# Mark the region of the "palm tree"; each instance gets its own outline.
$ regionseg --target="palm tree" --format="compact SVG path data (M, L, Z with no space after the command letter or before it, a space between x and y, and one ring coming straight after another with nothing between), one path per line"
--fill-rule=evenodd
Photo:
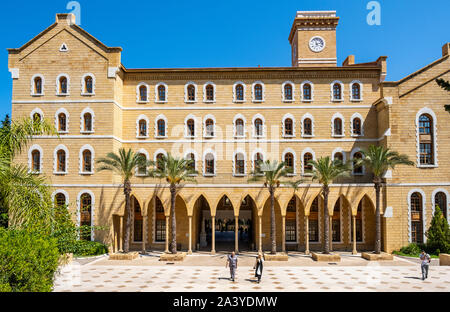
M171 197L171 207L170 209L172 234L171 241L171 254L177 254L176 233L176 196L178 191L181 186L182 182L196 182L195 178L192 176L197 174L193 165L193 160L189 159L175 158L170 154L167 155L160 158L156 162L151 162L155 167L149 174L149 176L163 179L165 178L169 186Z
M313 166L313 180L317 180L322 186L322 193L324 200L324 249L323 254L330 254L329 234L330 230L329 227L330 223L329 218L328 204L329 186L332 182L332 181L341 176L348 175L350 171L350 167L348 163L344 163L337 159L333 160L328 156L322 157L316 161L312 160L307 163Z
M382 146L370 145L367 151L362 151L363 158L358 160L356 163L357 167L363 165L371 170L374 176L373 180L376 193L376 212L375 227L376 231L375 244L375 254L381 254L381 233L380 210L380 192L382 187L383 179L382 177L389 168L394 169L396 165L414 165L414 163L408 159L408 156L404 154L400 154L396 151L392 151Z
M282 183L289 185L296 189L298 185L302 182L302 179L294 182L290 181L281 181L281 179L286 177L293 172L291 168L286 166L285 162L272 161L268 160L265 162L260 161L256 169L252 173L253 177L247 181L252 182L264 181L264 185L268 190L270 195L271 207L271 254L276 254L276 234L275 211L275 194L276 190L280 185Z
M14 162L15 156L21 153L26 146L33 140L34 136L45 135L54 135L56 131L51 123L45 120L37 122L28 118L18 119L11 121L7 115L0 127L0 207L4 214L3 225L13 228L32 229L48 233L51 229L51 225L53 221L52 214L52 206L49 192L49 188L46 184L44 178L31 173L28 167Z
M117 173L122 177L123 185L123 190L125 198L125 210L127 218L126 223L124 249L125 253L129 252L129 245L132 222L131 199L130 195L132 190L131 187L131 180L136 170L143 167L147 167L148 163L144 155L138 153L134 153L131 149L125 150L124 148L120 148L117 154L113 152L108 153L105 158L100 158L95 162L101 165L97 170L98 172L103 171L109 171Z

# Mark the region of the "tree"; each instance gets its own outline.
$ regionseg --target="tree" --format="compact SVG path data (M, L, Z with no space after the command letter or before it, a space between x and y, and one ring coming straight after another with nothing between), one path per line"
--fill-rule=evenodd
M363 150L362 153L363 157L355 161L355 166L360 166L362 165L371 170L374 176L373 179L376 196L375 231L376 229L375 244L375 254L381 254L381 228L380 205L380 196L383 180L383 176L388 169L390 168L394 169L397 165L414 165L414 163L408 159L407 155L396 152L382 146L371 145L367 150Z
M124 241L124 251L125 253L129 252L129 245L131 228L132 224L131 197L130 195L132 190L131 185L131 179L138 168L147 167L148 163L144 155L138 153L134 153L131 149L125 150L124 148L120 148L117 154L113 152L108 153L106 157L98 159L97 162L101 166L96 171L110 171L120 175L123 182L123 190L125 199L126 227Z
M278 161L272 161L268 160L265 162L260 161L256 169L252 173L253 177L248 182L253 182L264 181L264 185L268 190L270 195L271 211L271 254L276 254L276 234L275 211L275 193L277 188L283 183L291 186L295 188L302 182L301 180L293 182L291 181L281 181L281 179L287 177L291 172L292 174L292 169L286 166L285 162L278 163Z
M193 166L193 160L189 159L183 159L175 158L170 154L159 159L155 162L151 162L154 167L154 169L150 171L149 176L161 179L165 179L168 184L171 196L171 207L170 209L172 234L170 248L172 254L177 254L176 233L176 198L178 190L181 188L183 182L192 182L196 183L196 180L192 176L197 174Z
M427 241L426 245L430 252L437 253L450 253L450 230L448 222L442 213L440 207L436 205L434 214L431 223L430 227L426 233Z
M313 180L317 180L322 186L322 193L324 200L324 247L323 254L330 254L330 242L329 244L330 237L329 233L330 231L329 227L330 223L329 218L328 204L329 186L336 178L343 176L348 175L350 171L350 167L348 162L344 163L337 159L333 160L328 156L319 158L317 161L312 160L307 163L313 166Z
M34 174L25 166L14 162L15 156L21 153L26 146L37 136L46 134L51 135L55 134L56 132L52 124L46 120L38 121L27 118L19 119L11 121L7 115L0 127L0 204L2 216L2 225L7 226L12 229L18 229L37 230L43 233L50 233L53 220L51 199L49 193L49 187L45 184L45 179Z
M443 79L436 79L436 83L443 89L450 92L450 82ZM444 105L445 110L450 113L450 105Z

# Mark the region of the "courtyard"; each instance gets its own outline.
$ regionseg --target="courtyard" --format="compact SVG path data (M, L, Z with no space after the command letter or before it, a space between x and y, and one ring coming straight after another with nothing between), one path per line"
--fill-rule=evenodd
M254 275L253 265L255 254L245 253L239 255L237 279L234 283L229 280L229 270L225 268L226 254L222 253L212 256L208 254L197 253L187 256L184 262L159 262L159 253L149 253L131 261L113 261L104 256L93 259L76 259L70 264L62 267L56 279L54 291L59 292L403 292L448 292L450 288L450 267L438 265L438 260L433 259L429 272L429 279L421 281L420 265L417 260L394 256L394 261L366 261L358 255L342 253L340 263L317 262L301 253L291 253L288 262L266 262L261 283L257 284Z

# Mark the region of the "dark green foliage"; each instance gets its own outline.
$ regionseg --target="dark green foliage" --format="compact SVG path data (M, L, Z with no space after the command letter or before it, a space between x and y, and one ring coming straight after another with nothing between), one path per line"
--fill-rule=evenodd
M424 246L422 244L420 245L416 243L412 243L407 246L401 248L400 251L402 253L414 256L419 255Z
M71 246L71 250L70 252L74 254L75 257L91 256L102 255L108 253L108 249L107 246L101 243L93 241L79 240L78 240Z
M426 233L427 239L426 247L431 253L436 254L440 252L445 253L450 253L450 229L447 221L444 217L439 206L436 206L434 215L430 227Z
M60 256L55 239L37 233L33 233L22 230L7 230L0 227L0 291L27 292L47 292L52 291L55 273L58 267L58 261Z
M436 79L436 83L443 89L450 92L450 82L443 79ZM450 113L450 105L444 105L445 110Z

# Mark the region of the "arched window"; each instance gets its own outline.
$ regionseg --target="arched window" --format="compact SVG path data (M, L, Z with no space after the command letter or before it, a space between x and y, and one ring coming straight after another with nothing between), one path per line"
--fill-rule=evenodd
M296 211L296 197L293 197L289 202L287 208L287 210L285 222L285 238L286 242L296 242L297 240L297 232Z
M293 120L290 118L286 118L284 121L284 132L285 136L292 136L294 135L293 130Z
M41 124L42 118L40 114L36 112L36 113L33 114L33 123L39 124L40 122Z
M258 83L254 85L254 100L257 101L262 101L263 99L263 86L259 83Z
M359 83L353 83L352 86L352 100L360 100L361 98L361 87Z
M166 238L166 218L164 212L164 208L161 201L157 196L155 199L155 242L164 242Z
M68 81L67 77L63 76L59 78L59 94L64 95L68 93Z
M422 200L423 202L422 195L418 192L416 192L411 195L410 199L411 217L411 238L413 243L423 243L423 225L422 210L423 206Z
M84 84L85 88L84 92L87 94L93 94L93 78L90 76L86 76L84 79Z
M143 165L138 166L137 170L137 174L142 176L147 174L147 169L145 164L141 164ZM138 153L139 157L146 162L147 158L145 154L143 153Z
M195 123L194 119L190 119L186 122L187 132L187 136L190 137L195 137Z
M442 212L445 219L446 218L447 220L447 197L445 193L443 192L439 192L435 194L434 203L435 201L435 207L438 206Z
M319 242L319 199L317 196L312 203L311 206L310 210L310 214L308 218L308 222L309 232L308 230L309 236L309 241L312 242Z
M260 153L256 153L254 157L254 170L256 173L260 173L261 165L261 164L263 161L263 155Z
M146 137L147 135L147 121L143 119L139 120L139 136L142 137Z
M39 150L33 150L31 154L32 166L32 171L35 172L40 172L41 166L41 154Z
M424 114L419 117L419 135L420 149L420 153L419 157L421 165L434 165L434 141L433 134L434 136L433 125L433 120L431 116L427 114Z
M293 99L293 88L291 84L290 83L286 83L284 87L284 100L287 101L292 101Z
M67 130L66 118L66 114L62 113L61 112L58 116L58 131L61 132L66 132Z
M214 86L210 84L209 84L205 87L206 97L206 101L210 102L214 101L215 98L214 93Z
M341 84L337 83L336 83L334 84L333 85L333 100L342 100L342 89Z
M355 152L353 156L353 174L358 175L362 175L363 173L363 166L357 166L355 165L357 160L360 159L362 159L362 155L361 152Z
M92 117L91 113L86 113L83 115L84 123L84 131L87 132L92 132L93 130L92 121Z
M66 203L66 196L62 193L57 193L55 196L55 205L60 208L61 208L65 207Z
M162 169L162 164L163 166L162 161L164 160L165 156L163 153L158 153L156 157L156 165L157 169Z
M312 174L313 167L309 162L313 160L313 156L312 154L308 152L303 155L304 173L305 174Z
M341 240L341 231L340 212L341 205L340 203L340 199L339 197L337 201L335 204L332 217L332 241L335 242L340 242Z
M58 150L57 153L57 172L61 172L62 173L66 172L66 152L63 150Z
M244 121L240 118L235 121L235 127L236 131L235 136L240 137L244 137Z
M189 164L190 169L194 171L196 168L196 164L195 155L194 153L190 153L186 155L186 159L192 161Z
M211 153L209 153L205 155L205 174L208 175L214 175L215 173L215 162L214 155Z
M255 132L255 136L260 137L264 136L263 135L263 122L260 118L256 118L254 122Z
M305 101L309 101L312 100L312 88L311 84L307 83L306 82L303 86L302 95L303 97L301 98Z
M33 91L34 95L42 95L43 87L42 89L43 83L43 81L41 77L35 77L33 82Z
M245 158L243 154L241 153L236 153L235 156L235 175L244 175L245 173Z
M143 238L143 217L141 212L141 208L139 203L135 197L133 197L133 215L134 219L133 230L133 241L136 242L142 242Z
M357 117L356 117L352 119L352 125L353 135L358 136L362 135L362 126L361 119Z
M333 124L334 135L338 136L342 136L343 134L342 119L340 118L335 118Z
M92 199L90 194L86 193L85 193L81 195L80 200L80 220L81 232L80 239L85 240L91 240L91 236L92 216Z
M312 128L312 122L310 118L305 118L303 121L303 135L307 136L311 136L313 135Z
M343 162L344 158L342 153L340 152L338 152L334 154L334 160L338 160L342 162Z
M188 102L192 102L196 101L196 87L194 85L190 84L187 88L187 100Z
M157 122L157 136L160 137L165 137L166 135L166 124L164 120L163 119L159 119Z
M210 119L210 118L205 121L206 137L214 137L214 123L213 119Z
M148 90L146 85L141 85L139 88L139 101L142 102L147 102L148 100Z
M289 152L285 154L284 158L285 166L289 169L291 174L294 173L294 157L292 153Z
M158 93L158 101L161 102L165 102L166 100L166 89L165 85L159 85L157 89Z
M244 101L244 86L241 84L237 84L235 87L235 100L238 101Z
M82 154L82 159L83 163L82 164L82 168L83 172L89 173L92 172L92 154L90 150L84 150Z

